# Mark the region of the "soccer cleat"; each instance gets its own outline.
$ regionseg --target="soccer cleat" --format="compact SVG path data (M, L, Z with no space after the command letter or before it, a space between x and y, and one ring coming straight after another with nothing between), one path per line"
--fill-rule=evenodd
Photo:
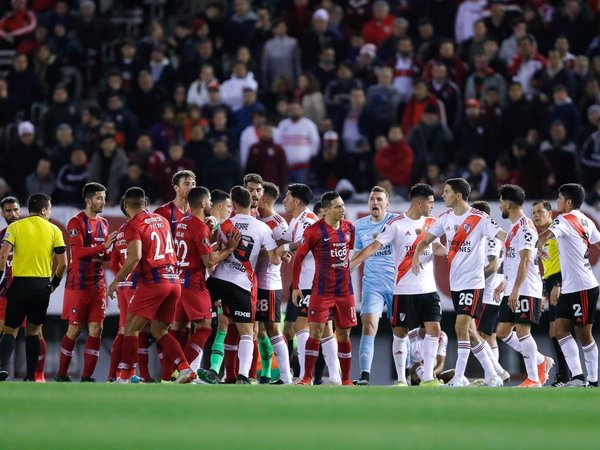
M327 386L340 386L342 385L342 381L340 379L336 380L332 380L331 378L321 382L322 385ZM315 385L314 383L313 381L313 385Z
M470 384L473 386L484 386L485 384L485 380L480 378L481 379L476 379Z
M270 384L271 382L271 378L269 377L264 376L260 376L258 384Z
M200 368L197 372L198 377L201 381L202 382L206 384L219 384L220 380L218 374L211 369L204 369Z
M598 381L593 382L589 382L588 380L588 384L587 387L596 388L600 387L599 386Z
M115 382L117 378L115 377L109 377L108 379L107 377L106 383L111 383Z
M249 384L254 385L255 385L259 384L258 380L255 378L248 378Z
M246 377L238 374L238 376L235 384L243 385L247 385L252 384L249 378Z
M499 376L503 382L505 384L509 382L511 377L509 372L507 371L502 372L504 373L499 374Z
M359 378L361 379L354 380L353 383L354 385L361 386L365 386L369 385L369 380L367 379Z
M138 375L134 375L130 377L130 382L134 384L138 384L142 382L142 380Z
M141 382L144 383L150 384L153 383L157 383L157 381L155 379L151 378L146 379L142 378L140 378Z
M117 377L113 383L114 384L129 384L130 382L130 380L128 379L123 379L119 377L118 378Z
M424 387L439 387L443 386L443 382L442 381L437 379L432 379L434 380L425 381L421 381L419 385L419 386Z
M35 379L33 378L29 378L27 377L23 379L23 382L35 382Z
M271 385L283 385L287 383L285 383L280 378L276 380L269 383Z
M80 381L83 383L94 383L97 381L94 378L90 377L82 377Z
M172 373L171 376L171 380L174 381L179 377L180 373L176 368Z
M316 378L314 379L312 384L315 385L322 385L323 383L323 379L321 378Z
M572 378L572 379L568 381L565 385L565 387L587 387L588 383L584 379L578 378Z
M484 386L491 387L502 387L504 384L501 378L497 376L490 376L492 377L488 378L484 384Z
M71 380L69 376L67 375L64 376L60 375L56 375L54 379L56 383L57 382L71 382Z
M452 378L449 382L444 385L446 387L464 387L465 385L462 378L463 377L459 378L454 377L456 378Z
M0 369L0 381L5 381L7 379L9 374L7 370L5 369Z
M35 372L34 377L35 381L39 383L45 383L45 376L43 372Z
M554 365L554 360L548 356L544 356L544 361L537 366L538 370L538 375L541 385L543 385L547 382L549 373L551 369Z
M522 383L518 385L518 387L525 388L531 388L542 387L542 386L541 382L537 382L527 378Z
M189 368L179 371L179 374L177 378L174 382L176 384L184 384L192 382L196 377L196 372L191 369L192 368Z
M295 384L300 385L311 385L312 383L312 379L309 377L304 377L295 383Z
M352 380L343 380L341 384L343 386L354 386L354 384Z
M566 385L566 381L557 379L554 383L551 384L551 387L565 387Z
M174 382L170 380L162 380L161 379L160 384L173 384Z
M408 387L408 384L404 381L397 380L393 382L392 386L395 387Z

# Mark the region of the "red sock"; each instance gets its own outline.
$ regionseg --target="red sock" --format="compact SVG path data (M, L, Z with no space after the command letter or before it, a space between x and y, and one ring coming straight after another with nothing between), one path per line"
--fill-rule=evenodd
M75 341L71 339L66 335L62 338L60 352L60 361L59 365L58 376L67 376L69 368L73 354L73 350L75 346Z
M163 348L163 352L164 358L168 360L169 364L173 364L176 365L178 370L181 371L190 368L189 364L186 359L184 354L178 342L171 334L167 333L159 340Z
M258 362L260 357L257 338L252 341L254 346L253 351L253 356L251 365L249 373L249 378L257 379Z
M118 367L121 371L119 376L123 379L129 379L133 373L133 369L136 361L138 346L138 336L124 336L123 340L121 361Z
M82 374L82 378L92 377L98 360L100 347L101 343L101 339L97 337L88 336L85 347L84 354L84 365Z
M237 353L239 341L239 333L235 324L229 324L226 336L224 342L224 362L226 373L226 381L231 381L236 379L238 374L238 358Z
M193 362L198 356L203 349L207 340L210 336L213 330L209 328L197 328L193 335L191 335L189 339L185 348L185 357L188 362Z
M164 350L161 344L157 341L156 346L157 344L158 356L161 366L161 381L171 381L171 375L173 371L172 366L167 360L164 353Z
M191 327L186 327L185 331L184 329L184 334L182 339L180 343L182 349L184 349L189 341L191 334Z
M37 364L35 370L36 374L40 374L43 375L44 373L45 362L46 348L46 343L44 338L40 336L39 342L40 340L40 351Z
M149 349L148 345L149 339L149 333L141 332L139 334L139 343L137 359L138 359L138 366L140 377L145 380L149 380L152 378L149 369Z
M351 340L347 342L338 342L338 357L340 364L341 370L341 374L342 382L350 380L351 361L352 355L352 347Z
M183 349L185 347L184 343L186 339L185 336L185 330L176 330L170 329L169 332L177 341Z
M305 365L304 378L312 380L312 376L317 359L319 354L320 344L320 340L309 337L306 343L305 352Z
M111 349L111 355L108 378L110 379L118 377L116 373L118 365L121 361L123 341L124 335L120 333L116 336Z

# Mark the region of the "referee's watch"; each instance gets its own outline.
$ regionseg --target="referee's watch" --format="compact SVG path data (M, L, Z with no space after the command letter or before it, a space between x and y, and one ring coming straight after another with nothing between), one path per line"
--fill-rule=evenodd
M54 275L51 281L52 286L55 288L56 288L60 285L61 279L62 278L55 275Z

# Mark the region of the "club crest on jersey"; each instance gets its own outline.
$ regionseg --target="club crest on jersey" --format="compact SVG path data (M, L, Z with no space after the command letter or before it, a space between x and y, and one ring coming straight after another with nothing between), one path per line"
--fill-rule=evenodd
M378 235L378 233L373 233L372 236L373 240L377 240L376 239Z
M75 237L79 234L78 233L76 229L71 229L69 234L70 234L71 237Z
M406 316L406 314L404 313L399 313L398 318L399 316L399 321L402 322L405 320Z
M350 240L351 238L351 234L349 233L348 232L345 236L346 240Z
M463 228L466 233L470 232L471 226L470 224L463 224Z
M202 242L203 244L203 245L207 246L211 243L210 242L208 238L204 238Z
M457 224L455 226L454 224L454 229L455 233L458 232L460 226Z
M415 229L415 232L417 236L420 235L423 230L421 229Z

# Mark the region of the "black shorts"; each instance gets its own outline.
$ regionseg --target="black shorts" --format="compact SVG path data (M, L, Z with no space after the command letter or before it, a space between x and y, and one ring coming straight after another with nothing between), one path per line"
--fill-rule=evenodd
M548 310L547 308L548 321L551 322L555 321L556 317L556 305L552 305L549 300L548 303Z
M499 313L498 322L503 323L528 324L538 324L541 316L542 304L542 299L528 296L519 296L516 309L513 312L508 305L508 296L503 296Z
M290 287L290 298L289 298L286 306L285 321L288 322L295 322L298 317L308 317L308 306L310 298L311 293L311 289L305 289L301 290L303 297L299 302L298 306L294 305L291 298L292 290Z
M483 333L490 335L496 332L496 329L498 321L500 305L494 304L487 304L483 303L480 318L476 320L477 329Z
M258 288L257 296L256 315L255 319L259 322L280 322L281 318L281 312L282 290L266 290Z
M7 291L7 303L5 325L11 328L19 328L22 324L25 318L30 323L34 325L43 325L45 322L51 290L50 280L47 278L23 277L14 277Z
M556 306L556 318L563 318L572 320L575 326L584 326L595 323L594 321L599 293L599 286L591 289L567 294L561 293Z
M392 327L401 327L411 329L422 325L426 322L441 322L441 303L438 293L433 293L406 295L394 295L392 302L392 312L390 315L390 323Z
M208 289L213 303L220 300L224 314L235 322L242 323L254 323L255 305L252 301L251 293L233 283L226 281L209 277L206 283Z
M483 289L466 289L468 290L456 291L451 291L451 295L456 315L467 315L473 318L477 319L480 317L482 309Z

